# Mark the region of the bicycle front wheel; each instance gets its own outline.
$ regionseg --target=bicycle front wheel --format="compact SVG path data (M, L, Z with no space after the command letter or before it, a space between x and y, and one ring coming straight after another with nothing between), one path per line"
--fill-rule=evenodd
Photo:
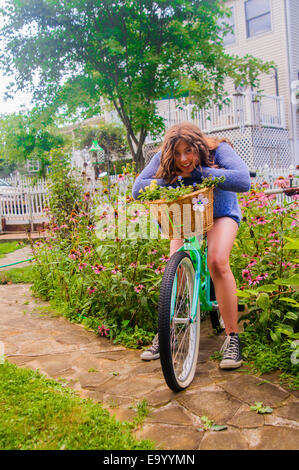
M188 387L194 378L198 355L200 332L200 303L198 299L196 310L196 315L192 319L192 312L195 277L195 272L193 264L188 253L182 251L174 254L167 264L162 281L158 308L159 316L159 339L160 357L163 374L167 385L174 391L178 392Z

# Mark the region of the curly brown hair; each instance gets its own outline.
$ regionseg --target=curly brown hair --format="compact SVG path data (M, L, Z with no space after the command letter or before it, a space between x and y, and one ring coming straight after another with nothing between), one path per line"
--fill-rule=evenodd
M180 141L184 141L192 147L193 147L199 159L199 166L218 167L215 163L214 160L213 150L217 149L217 148L221 142L226 142L232 146L231 142L225 138L207 137L194 123L184 122L172 126L167 130L161 148L161 156L160 165L155 176L157 178L163 178L169 183L176 174L177 171L174 157L176 148Z

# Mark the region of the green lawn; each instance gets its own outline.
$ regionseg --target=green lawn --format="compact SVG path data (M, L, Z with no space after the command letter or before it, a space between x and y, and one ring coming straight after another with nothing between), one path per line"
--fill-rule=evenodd
M22 265L20 264L15 267L11 267L11 269L7 270L0 271L0 285L2 284L6 284L10 283L14 284L23 283L33 283L34 278L33 275L33 265L31 265L23 267L17 267Z
M3 241L5 242L0 242L0 258L4 257L7 254L15 251L23 247L23 246L19 245L21 244L17 241Z
M150 441L136 441L131 432L132 424L119 422L113 417L99 404L79 397L76 393L53 380L47 379L38 372L27 369L19 368L5 361L0 367L0 450L57 450L61 449L70 450L137 450L155 449ZM141 414L136 422L142 418Z

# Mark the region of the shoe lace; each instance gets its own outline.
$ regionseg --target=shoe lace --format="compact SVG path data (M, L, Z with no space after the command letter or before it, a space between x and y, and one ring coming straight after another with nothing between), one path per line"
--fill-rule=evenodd
M239 349L238 338L237 336L228 336L225 341L219 353L223 353L223 359L234 359L237 357Z
M150 346L149 351L154 352L158 352L159 350L159 339L158 334L156 334L153 340L151 347Z

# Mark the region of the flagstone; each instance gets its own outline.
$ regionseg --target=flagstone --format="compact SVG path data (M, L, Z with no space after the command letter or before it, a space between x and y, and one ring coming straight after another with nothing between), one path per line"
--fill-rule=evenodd
M237 412L227 423L229 425L243 429L244 428L255 428L260 427L264 425L264 415L259 414L256 412L249 409L248 410L249 407L245 405L240 408Z
M171 403L166 406L162 407L152 411L146 419L146 422L157 423L161 423L173 425L187 425L185 426L195 425L194 420L186 411L183 407L179 406L175 403Z
M81 387L85 389L93 390L97 389L102 385L106 383L112 379L111 374L106 373L108 372L98 371L100 372L87 372L83 374L79 374L78 377Z
M166 404L171 401L176 399L178 395L166 386L164 384L164 387L160 388L160 387L156 390L151 392L144 395L144 399L147 401L150 406L155 407L159 407Z
M251 444L249 448L253 450L298 450L299 434L299 430L287 427L277 426L265 426L256 430L256 437L254 444Z
M283 407L275 409L274 412L275 415L284 418L289 419L287 420L297 421L299 426L299 401L295 402L291 402L287 404ZM298 442L298 446L299 448L299 444Z
M217 424L225 424L236 412L241 407L241 402L230 395L217 386L210 386L212 387L201 388L197 390L187 391L176 400L194 414L200 417L202 416L206 416Z
M241 433L237 430L233 430L227 429L229 430L217 431L219 432L207 431L204 435L199 447L199 450L215 450L213 451L222 450L248 450L248 442Z
M252 405L256 402L263 402L263 405L273 407L278 406L289 397L289 393L280 387L274 384L266 382L256 377L248 375L244 375L221 384L221 387L228 393L240 400Z
M159 423L155 424L145 424L142 429L138 430L135 434L137 439L148 439L156 442L157 448L162 450L191 450L198 449L199 445L204 433L201 431L197 431L196 427L186 426L181 426L167 425Z
M105 390L109 394L114 395L112 394L118 395L136 397L140 398L162 385L162 379L156 376L152 376L148 375L138 377L138 380L133 380L131 376L125 377L115 377L107 384L105 384L105 387L102 386L98 388L99 392Z

